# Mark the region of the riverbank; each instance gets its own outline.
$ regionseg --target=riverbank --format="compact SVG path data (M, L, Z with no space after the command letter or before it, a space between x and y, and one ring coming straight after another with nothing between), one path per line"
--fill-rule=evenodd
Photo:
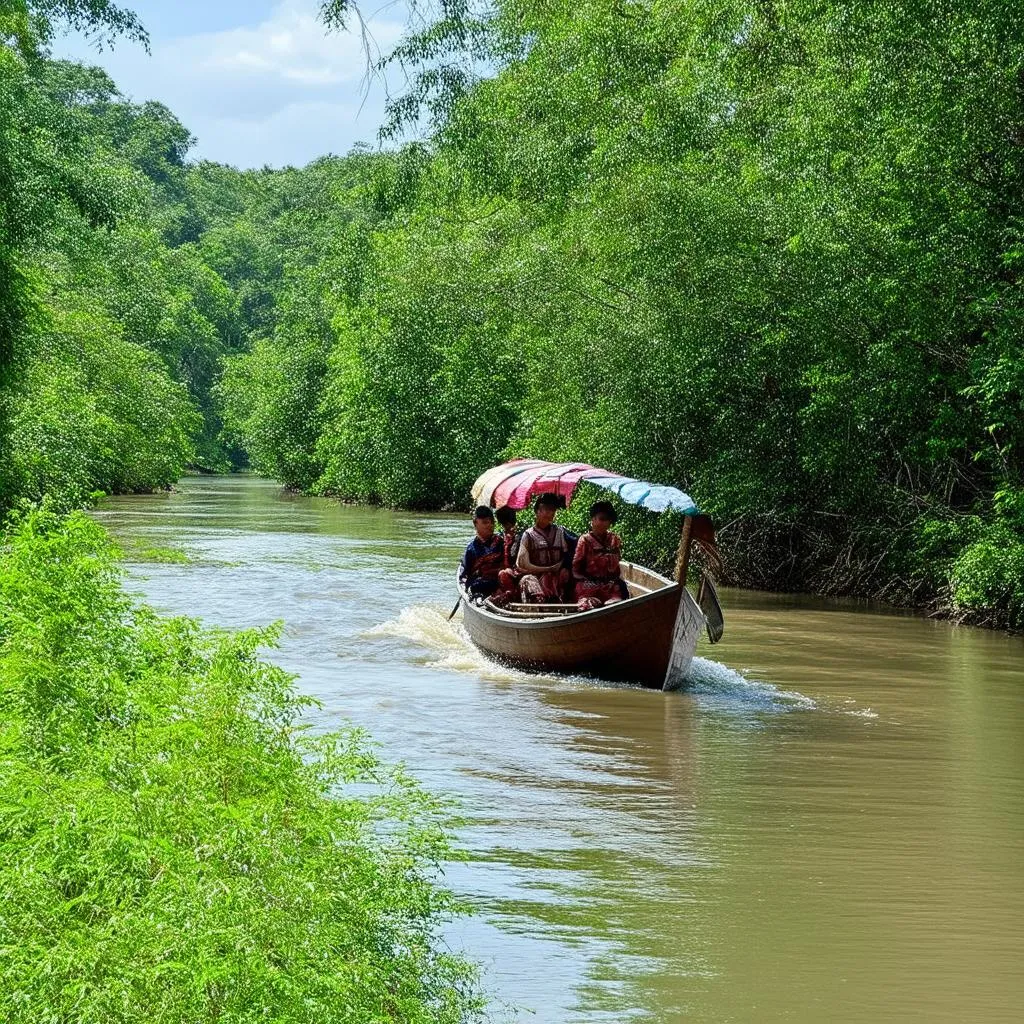
M42 1017L138 1024L175 1024L183 1019L253 1021L271 1018L314 1024L343 1012L354 1020L397 1020L449 1024L479 1020L482 1007L471 963L442 949L437 931L458 907L438 881L438 864L454 856L446 835L447 810L401 770L382 763L359 730L312 734L305 725L314 702L297 692L293 677L264 657L281 632L270 626L233 633L209 631L190 618L163 619L125 595L115 550L100 525L80 512L64 517L37 510L24 516L6 536L0 559L0 696L3 704L0 854L0 981L7 1022L33 1024Z
M944 530L932 525L928 550L911 556L906 550L914 541L907 531L901 539L878 527L859 531L853 536L835 530L834 516L800 525L785 523L766 515L752 518L738 517L719 525L720 566L702 566L720 585L755 591L834 599L847 598L965 625L1016 634L1024 633L1024 624L1015 594L1018 581L1024 578L1024 556L1011 535L1001 545L990 538L981 519L959 522L956 536L977 538L955 559L943 545ZM619 532L623 535L628 556L670 577L674 571L681 517L672 513L656 515L619 502ZM559 521L578 532L587 529L586 510L591 500L609 496L582 483L575 505L560 513ZM325 498L347 506L368 505L384 509L404 507L281 483L287 493ZM453 501L432 506L427 503L405 511L469 515ZM692 572L702 565L700 553L696 552ZM521 523L530 520L529 510L518 513ZM230 476L260 475L243 469ZM94 503L105 497L102 491L91 496ZM144 489L122 493L157 493ZM199 475L217 477L224 474L203 472ZM171 484L156 491L173 489Z

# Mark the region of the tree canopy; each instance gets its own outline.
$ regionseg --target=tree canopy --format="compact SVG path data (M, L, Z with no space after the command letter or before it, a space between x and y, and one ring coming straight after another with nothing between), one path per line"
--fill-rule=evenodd
M1024 505L1021 336L1024 194L1024 17L1014 4L767 2L451 2L424 8L386 62L405 67L411 87L391 105L390 139L419 125L421 140L277 171L244 171L187 160L191 134L160 104L131 105L102 72L40 58L14 43L16 26L92 13L97 32L141 32L108 4L12 7L0 64L6 83L0 109L0 284L10 493L40 493L59 477L62 487L140 487L168 481L187 464L219 468L242 461L299 489L420 508L461 506L478 471L510 455L584 459L686 487L720 523L731 583L866 595L953 611L991 624L1024 625ZM85 383L39 390L76 345L91 351L100 336L124 348L139 395L160 396L145 429L117 402L105 355ZM668 563L674 525L635 520L636 555ZM325 3L325 28L337 28L354 8ZM89 392L91 401L59 412L59 396ZM61 431L87 408L90 427ZM103 451L85 437L124 437ZM137 375L162 374L166 394ZM107 465L147 467L115 478Z

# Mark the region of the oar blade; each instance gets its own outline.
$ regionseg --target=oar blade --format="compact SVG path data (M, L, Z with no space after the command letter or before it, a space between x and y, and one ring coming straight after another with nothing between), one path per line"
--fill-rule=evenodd
M698 593L698 603L705 618L708 638L712 644L718 643L724 634L724 618L715 587L711 580L706 576L702 575Z

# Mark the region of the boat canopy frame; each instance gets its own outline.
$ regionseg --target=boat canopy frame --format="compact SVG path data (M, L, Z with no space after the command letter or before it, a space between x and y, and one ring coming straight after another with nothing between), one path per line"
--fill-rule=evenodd
M676 511L688 516L699 516L699 510L692 497L676 487L660 485L620 475L589 464L576 462L556 462L519 458L489 469L478 477L472 488L473 501L493 507L506 506L517 511L528 507L534 497L543 493L554 493L570 503L578 485L585 482L609 491L625 502L655 512Z
M697 543L715 565L720 566L715 531L711 518L701 513L693 499L680 489L623 476L589 464L577 462L555 462L525 458L517 458L487 470L477 478L472 488L472 496L475 503L496 508L504 506L517 511L528 507L534 497L544 493L553 493L570 503L580 483L589 483L615 494L621 501L658 513L672 511L683 513L684 519L677 553L675 578L685 583L693 542Z

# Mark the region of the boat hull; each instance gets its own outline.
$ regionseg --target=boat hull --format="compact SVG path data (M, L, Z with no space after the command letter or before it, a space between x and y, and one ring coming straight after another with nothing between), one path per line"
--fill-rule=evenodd
M591 675L610 680L632 682L653 688L672 688L680 683L692 658L704 618L688 590L647 569L623 563L623 576L634 595L627 601L576 614L539 617L505 615L462 599L463 617L466 630L476 646L502 663L529 670Z

